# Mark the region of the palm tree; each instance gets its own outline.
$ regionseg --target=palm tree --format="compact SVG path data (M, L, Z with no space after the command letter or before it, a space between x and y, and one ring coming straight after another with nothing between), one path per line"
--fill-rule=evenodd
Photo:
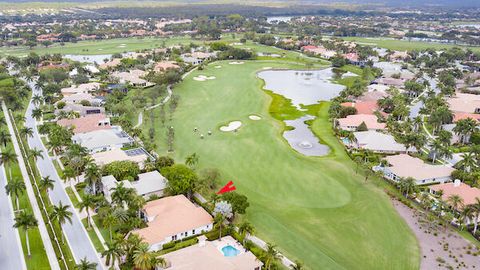
M464 207L462 211L460 213L459 222L461 219L462 223L461 221L462 224L466 224L471 220L474 218L475 214L475 209L469 205L465 207ZM461 228L462 231L463 227L463 225Z
M28 230L31 228L36 227L38 226L38 222L32 213L27 212L25 211L21 211L18 216L15 217L15 222L14 227L17 228L22 228L25 232L26 237L27 251L28 257L32 256L31 255L29 240L28 234Z
M31 149L30 149L28 153L28 156L34 160L35 162L39 159L37 158L42 158L43 160L43 150L35 148Z
M86 210L87 214L88 227L90 228L91 224L90 214L90 210L93 210L96 206L97 198L94 196L90 194L85 194L82 201L79 204L80 211Z
M82 259L81 259L80 263L75 266L75 270L95 270L97 266L97 263L91 262L88 261L86 257Z
M267 249L265 250L264 257L265 265L267 270L270 270L271 267L273 262L274 262L281 257L278 251L276 250L276 246L270 243L267 243Z
M4 130L1 130L0 133L0 144L4 144L3 145L5 149L7 147L7 143L10 142L10 138L11 138L10 134Z
M477 128L477 121L471 118L465 118L467 119L462 119L456 122L456 124L453 130L456 134L460 136L462 144L463 143L464 144L468 142L472 133L474 133Z
M166 262L163 258L159 257L154 253L149 251L149 245L144 242L143 241L133 253L133 259L134 267L135 269L144 270L149 270L153 269L158 266L165 266Z
M122 182L112 189L113 191L111 195L112 202L116 203L118 205L123 206L123 203L128 202L132 197L135 193L135 191L134 190L130 188L126 188Z
M54 205L53 207L53 211L51 212L50 217L52 220L56 220L59 224L61 228L67 221L71 224L72 222L72 214L73 213L68 210L70 206L68 205L63 205L61 201L60 201L58 206ZM62 232L62 244L64 241L64 235Z
M74 169L73 168L69 166L65 166L64 170L63 171L63 180L66 182L71 180L75 178L76 177L76 173Z
M405 195L403 196L407 197L411 194L416 190L416 183L415 179L411 177L406 177L408 178L401 179L399 184L400 188L400 191Z
M103 218L102 223L103 226L108 228L109 229L110 241L112 241L112 227L116 225L118 222L117 218L113 212L110 212Z
M25 191L26 187L26 186L23 180L19 178L14 178L9 181L5 187L7 195L13 196L11 195L15 195L17 210L21 209L20 208L19 203L19 196Z
M303 265L300 261L296 260L298 261L294 261L296 262L290 266L292 270L302 270L304 269Z
M437 155L441 152L444 147L440 141L436 139L436 140L433 141L431 145L431 150L433 153L433 158L432 156L433 162L434 163L435 163Z
M3 164L8 167L9 177L9 179L12 179L11 170L11 166L8 165L11 165L17 159L17 155L10 150L6 150L0 153L0 163Z
M464 171L464 172L468 173L472 170L471 169L476 167L476 163L475 154L471 152L467 152L462 154L462 159L459 163L461 164L459 164Z
M224 224L225 220L226 222L226 217L222 214L221 213L217 213L214 218L215 223L216 223L219 229L219 239L221 242L222 234L222 228Z
M119 265L121 262L122 256L125 254L123 250L120 245L120 241L111 241L106 243L107 249L103 252L102 253L102 258L105 258L106 262L105 262L107 266L112 266L112 268L115 264L115 260Z
M245 244L246 239L248 235L250 235L254 233L254 229L253 225L246 221L245 221L241 223L239 227L239 232L243 239L243 244Z
M33 109L31 115L31 117L36 119L37 121L42 117L42 113L43 114L41 109L35 108L37 109Z
M199 156L195 153L192 154L186 158L185 164L190 167L192 168L196 166L197 165L199 160Z
M34 105L38 105L42 103L43 101L43 97L39 95L34 95L32 98L32 102Z
M474 220L473 218L474 225L474 229L473 234L475 235L477 230L479 218L480 218L480 200L477 196L477 198L475 198L475 203L471 205L473 209L474 213Z
M20 135L22 136L26 139L33 136L33 129L29 127L24 127L20 129Z
M43 190L48 193L49 190L53 190L54 186L55 180L52 179L48 176L41 178L39 182L39 187L42 191Z
M101 180L102 176L100 170L96 164L92 163L88 165L87 166L85 170L85 182L89 185L90 185L93 192L96 196L97 190L97 185Z
M463 198L456 194L452 194L447 198L447 202L451 205L453 209L457 211L461 208L463 207Z

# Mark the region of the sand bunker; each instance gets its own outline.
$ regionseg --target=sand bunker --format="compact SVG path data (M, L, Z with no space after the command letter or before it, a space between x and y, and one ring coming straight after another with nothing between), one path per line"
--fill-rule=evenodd
M233 62L228 63L232 65L237 65L244 64L243 60L242 62L233 61Z
M257 121L262 119L260 116L256 115L249 115L249 119L252 120Z
M263 67L264 70L271 69L273 68L271 67Z
M241 121L232 121L226 126L222 126L221 125L220 130L226 132L234 131L241 127L242 124Z
M223 67L219 65L218 65L213 68L219 69Z
M210 76L200 75L192 78L195 79L193 80L200 81L213 80L217 78L214 76Z
M118 48L125 48L127 46L123 45L119 45Z

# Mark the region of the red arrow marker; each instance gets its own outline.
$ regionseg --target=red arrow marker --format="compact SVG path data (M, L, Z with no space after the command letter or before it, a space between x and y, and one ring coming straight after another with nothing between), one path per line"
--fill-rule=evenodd
M234 186L232 181L229 181L228 183L217 192L217 194L222 194L228 192L230 192L236 190L236 187Z

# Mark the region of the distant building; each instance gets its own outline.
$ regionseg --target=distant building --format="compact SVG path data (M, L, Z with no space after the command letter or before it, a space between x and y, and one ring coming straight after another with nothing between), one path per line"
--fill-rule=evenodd
M363 123L367 126L368 130L383 130L387 127L385 123L379 123L377 118L378 117L372 114L358 114L356 115L349 115L345 118L343 118L337 119L338 127L343 130L352 131L356 131L361 124Z
M153 159L147 151L142 148L136 148L134 149L123 150L121 149L114 149L106 151L94 153L91 156L93 160L97 165L102 166L111 163L115 161L131 161L137 163L142 170L145 162L149 159Z
M89 132L97 130L106 129L110 129L111 127L110 122L110 118L105 116L104 114L90 114L92 115L83 116L79 118L69 119L61 119L57 121L57 124L64 127L72 127L75 134Z
M92 106L83 106L79 104L69 103L67 103L62 109L58 109L55 111L55 115L59 115L62 111L67 112L76 112L81 116L85 116L95 114L104 114L106 110L102 107Z

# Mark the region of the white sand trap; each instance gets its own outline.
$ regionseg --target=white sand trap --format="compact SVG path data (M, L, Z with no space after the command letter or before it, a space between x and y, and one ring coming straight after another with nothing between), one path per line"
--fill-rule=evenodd
M228 63L232 65L237 65L244 64L243 60L242 62L233 61L233 62Z
M221 131L226 132L234 131L241 127L242 124L241 121L233 121L229 123L228 126L221 126L220 129Z
M200 75L193 78L193 79L197 81L200 81L213 80L217 78L214 76L210 76Z
M123 45L119 45L121 46L118 46L118 48L125 48L127 46Z
M272 69L272 67L264 67L263 69L265 70L270 69Z
M97 50L101 51L104 49L100 48Z
M219 69L223 67L219 65L218 65L214 67L217 69Z
M256 115L249 115L249 119L255 121L261 120L262 118L260 116Z

